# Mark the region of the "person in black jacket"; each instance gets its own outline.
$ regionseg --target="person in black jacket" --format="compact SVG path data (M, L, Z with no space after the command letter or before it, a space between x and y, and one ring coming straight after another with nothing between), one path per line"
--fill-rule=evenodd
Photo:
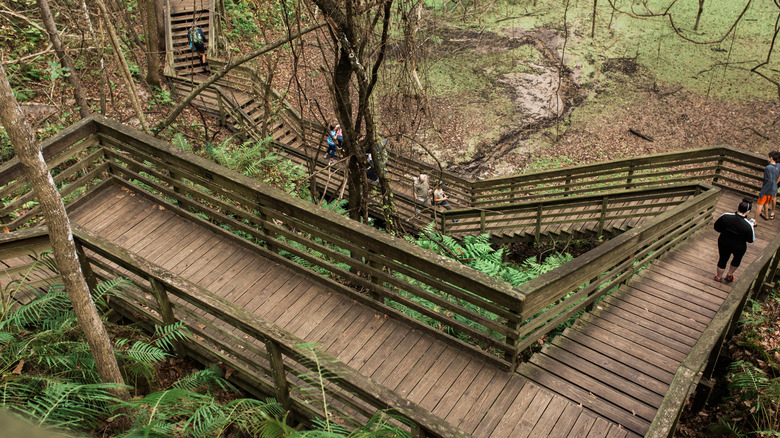
M720 233L718 240L719 259L717 265L717 272L714 277L715 281L725 280L727 282L731 282L735 280L734 275L735 270L739 267L747 248L747 243L751 243L755 241L755 235L753 227L754 220L748 220L747 216L751 210L752 206L751 200L743 199L735 213L724 213L717 220L714 225L714 230ZM727 272L724 278L724 273L729 259L733 254L733 258Z

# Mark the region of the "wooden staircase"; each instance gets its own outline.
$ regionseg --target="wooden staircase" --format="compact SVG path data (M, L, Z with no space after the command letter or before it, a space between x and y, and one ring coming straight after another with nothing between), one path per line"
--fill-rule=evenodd
M200 54L190 48L187 35L190 28L198 25L203 31L207 41L207 45L211 43L210 26L210 0L180 1L172 0L169 5L170 9L169 16L170 37L168 41L170 45L169 52L173 54L172 68L177 76L187 76L202 73L203 69L200 65Z

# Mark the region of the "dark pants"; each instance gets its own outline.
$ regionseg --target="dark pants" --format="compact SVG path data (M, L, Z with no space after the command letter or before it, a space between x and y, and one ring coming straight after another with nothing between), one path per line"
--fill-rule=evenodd
M739 267L742 259L746 251L747 247L746 242L735 243L719 238L718 243L719 259L717 264L718 268L723 269L727 268L727 262L733 254L733 258L730 265L734 267Z
M452 208L447 200L443 200L445 201L441 201L434 203L438 206L442 206L447 210L451 210Z
M328 144L328 147L326 153L330 158L334 158L336 150L336 145L334 144Z

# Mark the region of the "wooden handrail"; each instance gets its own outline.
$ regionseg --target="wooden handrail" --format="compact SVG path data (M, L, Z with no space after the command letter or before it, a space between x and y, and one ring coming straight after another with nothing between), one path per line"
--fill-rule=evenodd
M566 264L544 274L522 285L518 289L527 296L521 317L524 321L519 333L518 354L535 344L539 339L616 287L624 283L649 262L656 259L699 229L708 224L720 191L710 185L710 189L649 221L619 236Z
M627 215L621 211L630 211L639 207L632 205L610 207L610 205L634 202L662 197L685 196L692 196L703 187L698 183L683 183L657 188L630 189L626 186L621 186L596 194L554 198L484 207L460 208L442 212L444 232L452 224L452 220L459 219L457 234L463 234L477 232L488 233L504 229L516 229L536 226L537 235L542 225L572 224L587 222L592 222L603 228L604 221L612 219L644 216L651 217L661 213L661 210ZM595 213L598 217L578 219L571 219L570 216L581 216ZM679 204L681 201L667 204L653 204L655 208ZM565 207L567 211L559 211ZM511 225L505 225L508 220Z
M446 437L467 437L466 433L433 415L416 404L364 376L356 370L323 352L318 352L315 358L311 350L300 347L305 341L283 330L277 326L172 273L78 226L73 226L73 235L81 245L136 275L152 279L156 284L165 286L158 289L160 293L172 294L195 306L199 309L239 329L251 337L253 341L267 345L271 343L269 350L279 352L270 354L273 369L280 373L274 381L280 384L285 365L281 361L281 355L312 371L318 371L310 365L317 360L323 369L322 375L333 385L342 388L347 392L357 394L359 398L377 410L390 409L406 418L428 435ZM285 386L291 382L284 381Z
M727 333L733 330L733 325L740 315L751 292L761 289L769 276L774 276L774 272L768 272L767 267L776 263L780 255L780 235L777 235L761 252L736 282L717 312L679 367L649 428L646 437L660 438L673 436L677 422L685 406L687 398L702 377L702 372L713 365L712 361L717 359L717 354L726 339Z
M599 246L569 263L546 273L516 288L527 298L521 315L523 319L531 317L551 303L556 301L564 295L610 269L638 247L674 229L688 220L715 205L719 194L719 190L708 190L701 194L641 225Z

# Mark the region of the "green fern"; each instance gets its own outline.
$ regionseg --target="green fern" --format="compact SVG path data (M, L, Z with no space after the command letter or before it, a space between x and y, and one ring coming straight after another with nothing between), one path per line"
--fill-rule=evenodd
M3 408L18 413L35 420L36 425L57 428L71 428L88 429L97 425L100 420L109 416L112 408L119 400L112 396L108 390L121 385L103 384L80 384L49 379L32 377L28 378L7 379L0 386L0 398ZM39 388L34 391L30 388Z
M209 393L212 388L218 388L224 391L236 391L236 388L226 380L220 377L218 372L212 369L206 369L194 372L187 376L180 378L172 387L179 389L184 389L192 391L196 390L200 388L205 388Z
M743 412L731 412L730 419L720 418L721 423L730 425L734 422L735 429L748 431L759 436L777 436L780 431L780 385L780 377L771 378L762 370L751 363L744 361L738 361L730 364L728 376L731 399L738 401L737 405L747 407ZM740 424L739 428L735 424Z

